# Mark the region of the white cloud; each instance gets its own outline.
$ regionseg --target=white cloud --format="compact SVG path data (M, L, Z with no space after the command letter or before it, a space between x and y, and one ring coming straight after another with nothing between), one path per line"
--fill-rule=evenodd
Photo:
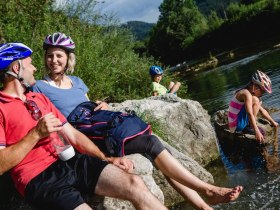
M133 0L105 0L103 4L99 4L98 8L100 8L102 12L107 13L111 13L115 14L119 18L121 22L125 22L129 21L136 20L152 23L156 23L158 19L159 13L160 15L158 8L163 1L164 0L137 0L139 1Z

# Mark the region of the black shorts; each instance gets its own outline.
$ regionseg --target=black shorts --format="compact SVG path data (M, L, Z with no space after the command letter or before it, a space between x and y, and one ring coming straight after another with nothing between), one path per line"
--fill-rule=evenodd
M93 193L99 177L102 171L108 163L99 159L91 157L87 155L82 155L77 152L74 157L67 161L58 160L50 166L47 169L30 181L25 190L26 199L29 204L36 209L45 210L43 209L60 210L71 210L86 202L88 195L93 195Z
M126 155L132 154L139 153L143 155L152 161L154 161L154 160L165 148L158 138L156 136L152 135L140 135L136 137L125 142L124 149Z

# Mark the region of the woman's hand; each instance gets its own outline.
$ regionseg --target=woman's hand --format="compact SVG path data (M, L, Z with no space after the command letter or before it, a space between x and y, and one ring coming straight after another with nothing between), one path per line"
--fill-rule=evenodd
M94 102L98 105L94 110L94 111L101 110L109 110L109 105L105 102L99 101Z

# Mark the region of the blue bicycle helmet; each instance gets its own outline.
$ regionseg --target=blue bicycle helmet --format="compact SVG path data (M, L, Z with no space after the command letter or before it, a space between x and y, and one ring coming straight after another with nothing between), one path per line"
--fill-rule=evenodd
M151 66L149 72L151 76L160 75L158 74L163 74L163 69L159 66Z
M28 57L32 54L32 50L28 47L25 45L21 43L8 43L4 44L1 44L0 47L0 71L1 71L7 68L13 61L21 59Z

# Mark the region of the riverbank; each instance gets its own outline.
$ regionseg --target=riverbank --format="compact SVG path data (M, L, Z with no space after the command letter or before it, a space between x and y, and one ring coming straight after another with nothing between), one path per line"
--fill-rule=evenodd
M206 57L189 61L186 61L168 69L167 70L171 72L176 72L180 74L180 76L184 78L186 76L193 73L201 72L213 69L223 65L226 65L245 58L259 53L265 51L272 51L280 48L280 43L278 40L270 41L272 40L268 41L265 41L261 43L255 44L245 45L241 47L233 49L217 54L216 54L209 52L209 57Z

